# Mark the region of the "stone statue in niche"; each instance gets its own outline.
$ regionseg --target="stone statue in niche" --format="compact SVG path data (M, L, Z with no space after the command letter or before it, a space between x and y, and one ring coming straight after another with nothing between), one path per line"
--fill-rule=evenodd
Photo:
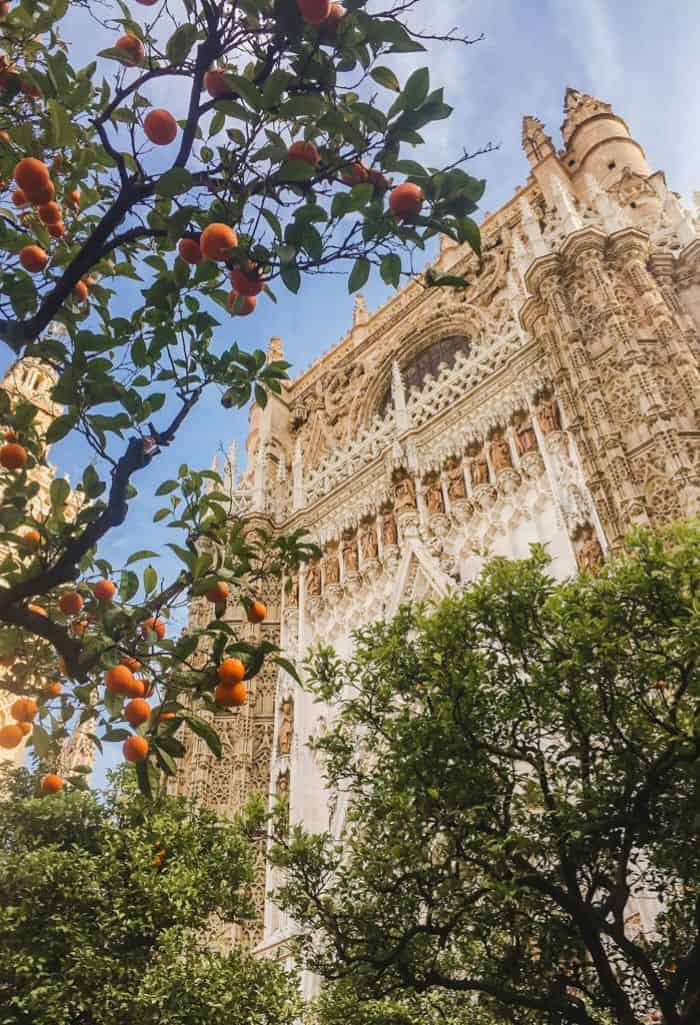
M489 483L489 470L488 463L484 449L481 449L471 462L470 469L472 485L476 487L480 485Z
M408 476L404 476L395 481L394 486L395 506L397 513L405 508L415 509L416 505L416 498L415 485L412 478Z
M561 420L559 410L556 402L553 398L540 403L538 410L538 421L542 430L545 435L561 430Z
M322 591L321 572L321 567L318 561L309 563L307 571L307 595L310 597L320 596Z
M393 511L387 511L383 513L382 522L382 540L385 547L389 547L396 546L398 542L398 537L396 523Z
M274 823L277 831L281 833L287 833L289 826L289 809L288 805L289 791L289 771L287 770L278 775L276 784L275 793L276 805L274 819Z
M446 473L448 482L447 487L448 495L451 501L466 499L466 488L461 463L455 458L450 458L446 465Z
M439 478L433 477L426 481L425 499L426 509L431 516L436 515L443 514L445 510L443 496Z
M538 446L536 434L533 425L531 414L521 415L521 417L515 426L515 437L516 445L519 455L524 455L529 452L536 451Z
M286 586L286 603L287 607L294 607L298 606L298 599L299 589L298 576L294 574L289 580Z
M366 562L376 560L378 555L378 543L374 523L366 523L360 533L360 544L363 560Z
M580 571L584 571L595 572L601 564L603 560L603 551L592 527L587 525L583 531L576 547L576 559Z
M512 467L512 462L510 450L507 439L504 434L500 433L494 436L490 445L490 449L491 461L495 472L498 473L502 470Z
M332 549L327 554L324 560L324 569L326 586L339 584L340 579L340 569L338 556L336 550Z
M280 714L280 722L278 734L278 754L287 756L290 752L294 728L294 702L292 697L288 696L283 699L281 703Z
M356 540L354 536L345 540L343 547L343 562L346 575L352 575L358 572L358 554Z

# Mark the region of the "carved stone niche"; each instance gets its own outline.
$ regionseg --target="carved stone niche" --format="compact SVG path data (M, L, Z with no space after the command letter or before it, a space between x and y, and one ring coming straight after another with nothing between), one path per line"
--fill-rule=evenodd
M586 523L575 532L573 540L577 564L580 572L597 572L603 561L603 551L594 529L590 523Z
M469 447L467 451L469 470L474 502L480 509L485 510L496 499L496 490L490 482L489 466L486 451L486 446L482 443L473 442Z
M378 548L377 527L374 519L368 518L361 523L359 535L359 542L362 559L362 567L364 575L370 580L375 580L379 573L380 567L378 556Z
M489 443L489 449L492 467L495 473L498 489L503 495L513 494L517 489L521 481L521 477L513 467L511 450L505 430L499 429L492 433Z
M311 612L320 605L322 598L322 577L321 564L319 560L313 560L307 565L306 574L306 600Z
M274 816L274 822L275 832L282 835L287 835L289 828L289 804L290 776L288 768L277 775L274 797L275 801Z
M294 701L292 695L287 695L282 699L280 707L280 718L278 732L278 741L277 748L279 756L288 756L291 751L292 742L294 730Z
M461 458L453 456L447 460L444 470L450 515L455 522L460 525L466 523L473 513L474 509L471 503L468 499L464 474L464 466Z
M550 392L546 392L538 397L537 406L537 416L538 424L542 433L545 437L552 433L562 431L561 414L556 400Z
M427 519L427 526L433 535L443 535L447 530L449 522L445 512L445 506L440 477L437 473L430 473L423 480L423 495Z
M390 566L398 562L399 555L398 534L396 519L393 506L389 505L385 505L381 510L380 515L382 546L382 559L384 563Z
M359 579L359 559L357 543L357 534L353 531L348 531L343 535L342 553L345 583L352 584Z
M340 575L340 564L337 544L331 544L326 550L323 561L324 583L324 597L327 599L332 599L340 594L341 590Z
M418 518L415 483L412 478L403 469L394 473L393 482L394 506L397 522L404 536L410 536L416 534L418 529Z
M537 437L531 413L526 410L520 410L512 418L513 435L520 462L520 467L525 476L531 479L538 479L544 470L544 464L539 450Z

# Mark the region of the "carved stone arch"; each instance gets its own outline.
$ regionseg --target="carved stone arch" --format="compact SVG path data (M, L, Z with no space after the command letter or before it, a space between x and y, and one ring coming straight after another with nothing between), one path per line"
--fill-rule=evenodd
M416 325L415 329L410 328L398 339L375 369L372 380L365 394L359 417L359 422L369 424L377 413L387 391L391 386L392 364L397 358L402 369L422 353L426 351L446 337L461 335L468 341L471 351L482 347L486 334L486 319L480 310L472 306L465 307L440 317L431 322Z

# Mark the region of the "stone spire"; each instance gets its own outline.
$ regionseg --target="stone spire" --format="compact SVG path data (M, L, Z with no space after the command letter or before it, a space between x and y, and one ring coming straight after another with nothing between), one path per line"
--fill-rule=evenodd
M559 176L553 176L551 185L554 202L561 219L564 233L568 235L580 229L583 225L583 221L575 205L572 193L564 184Z
M523 149L532 167L536 166L548 156L554 155L555 151L551 138L544 132L544 124L538 119L527 114L523 119L522 132L522 143Z
M301 437L298 436L295 443L292 467L293 485L293 505L294 511L302 508L304 504L303 481L303 454L302 450Z
M227 453L223 469L223 479L225 490L230 493L234 491L236 486L237 470L237 446L235 440L232 440Z
M267 351L267 362L269 363L284 360L284 355L282 339L277 336L273 336L270 340Z
M613 113L611 105L599 99L569 87L566 92L564 106L565 119L561 128L563 141L567 144L578 126L596 115Z
M539 223L532 208L524 196L520 200L521 220L521 224L526 237L531 254L533 259L548 255L549 251L544 241Z
M395 420L397 432L400 434L404 433L409 427L409 418L406 406L406 401L404 384L398 361L394 360L392 364L392 374L391 383L392 397L395 413Z

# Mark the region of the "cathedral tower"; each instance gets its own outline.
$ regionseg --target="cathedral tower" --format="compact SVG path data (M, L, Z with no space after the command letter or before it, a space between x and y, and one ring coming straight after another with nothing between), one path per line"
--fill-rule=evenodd
M654 524L697 514L700 494L700 241L698 221L668 187L663 172L650 172L643 149L608 103L569 89L559 151L536 116L523 120L523 146L531 174L512 199L482 224L482 260L462 246L442 245L438 265L474 282L467 290L435 290L414 279L371 316L360 302L349 334L285 387L268 412L253 414L248 469L235 487L237 508L281 531L306 528L324 553L274 598L271 625L289 656L297 660L320 641L348 655L352 630L395 611L401 602L444 593L475 578L488 555L527 556L531 542L546 544L560 578L599 562L633 524ZM218 728L232 738L257 729L267 746L232 756L231 766L243 766L227 808L264 779L271 799L289 796L289 819L316 829L342 829L344 804L324 791L321 769L307 745L333 715L282 673L260 684L267 697L241 713L222 715ZM194 776L186 766L178 784L221 806L220 766L201 752ZM260 950L271 955L281 952L293 926L267 899Z

